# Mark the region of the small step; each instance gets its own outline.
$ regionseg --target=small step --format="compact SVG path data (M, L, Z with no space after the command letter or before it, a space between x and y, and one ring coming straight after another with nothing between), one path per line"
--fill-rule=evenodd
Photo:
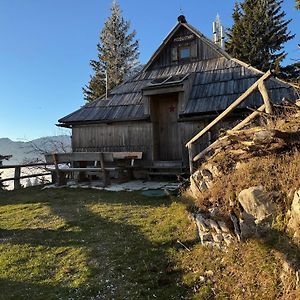
M183 167L182 161L153 161L152 166L149 168L156 169L182 169Z
M186 173L180 172L148 172L147 174L150 176L174 176L183 175Z

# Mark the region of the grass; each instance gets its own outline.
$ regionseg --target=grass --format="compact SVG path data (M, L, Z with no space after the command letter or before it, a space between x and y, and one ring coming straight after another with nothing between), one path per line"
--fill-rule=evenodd
M194 229L190 225L183 205L168 198L148 198L136 193L113 193L88 190L51 190L41 191L35 188L15 192L1 192L0 197L0 277L1 299L142 299L152 299L156 297L162 299L176 299L185 295L186 290L180 280L179 272L173 270L168 253L179 249L176 240L180 239L184 242L195 237Z
M277 256L284 251L278 248L277 240L270 242L255 240L242 244L233 244L226 253L216 249L212 250L199 245L194 225L187 216L185 204L177 197L147 198L138 193L114 193L90 190L66 189L42 191L38 188L29 188L24 190L0 193L0 299L154 299L278 299L287 293L279 283L281 265ZM185 244L191 251L182 247L177 240Z

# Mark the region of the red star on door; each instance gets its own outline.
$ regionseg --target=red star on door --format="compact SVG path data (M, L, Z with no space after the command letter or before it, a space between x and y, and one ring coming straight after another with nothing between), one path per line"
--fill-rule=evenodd
M169 112L175 112L176 108L175 106L171 105L169 108Z

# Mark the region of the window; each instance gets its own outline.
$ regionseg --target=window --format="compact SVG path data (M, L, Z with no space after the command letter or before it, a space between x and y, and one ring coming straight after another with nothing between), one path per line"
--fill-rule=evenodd
M179 58L181 59L185 59L190 57L190 47L183 47L185 48L180 48L179 51Z

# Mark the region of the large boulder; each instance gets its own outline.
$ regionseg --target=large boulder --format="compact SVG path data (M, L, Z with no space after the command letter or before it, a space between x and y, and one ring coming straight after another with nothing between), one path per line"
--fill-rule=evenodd
M238 197L238 201L242 208L241 213L239 220L241 239L245 239L255 235L259 235L260 234L271 227L273 217L275 210L275 208L273 204L270 200L268 193L264 192L262 185L257 187L251 187L247 189L241 191Z
M257 187L251 187L247 189L241 191L238 197L238 200L242 207L244 211L249 217L253 219L256 224L259 224L267 219L270 219L275 211L273 203L269 200L269 195L264 191L262 185Z
M287 225L289 231L293 233L295 238L299 240L300 240L300 188L299 190L295 192L293 201L291 206L290 213L290 218Z

